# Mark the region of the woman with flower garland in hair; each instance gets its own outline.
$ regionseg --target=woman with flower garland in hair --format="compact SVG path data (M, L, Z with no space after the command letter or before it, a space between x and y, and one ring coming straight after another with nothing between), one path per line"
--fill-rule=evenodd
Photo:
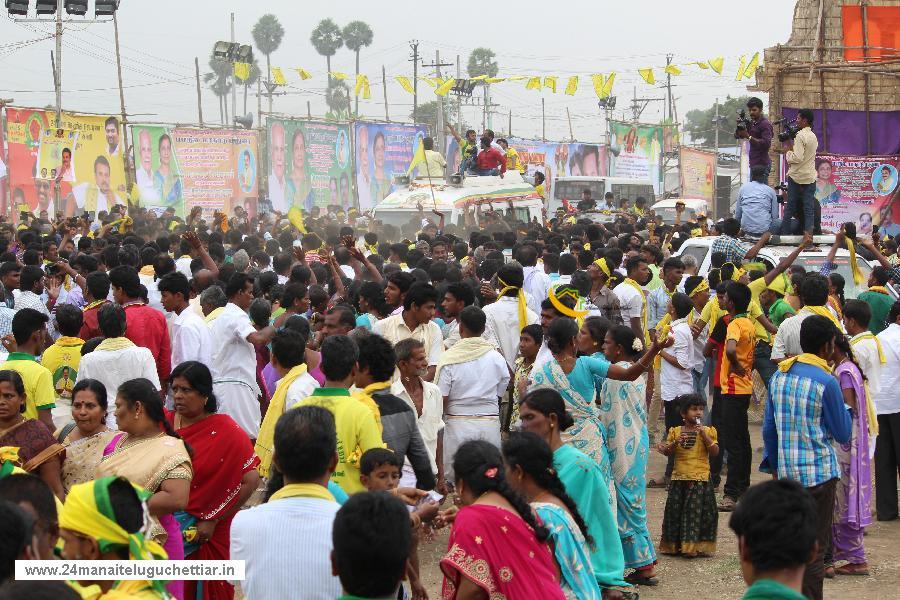
M593 541L575 503L566 492L553 467L553 454L548 444L536 434L529 432L515 432L502 444L507 478L513 488L524 495L542 522L548 527L556 561L562 580L562 588L567 598L581 600L601 600L601 592L591 569L587 568L590 564L590 547Z
M563 600L564 596L548 542L550 535L546 527L538 522L529 504L507 482L501 454L497 447L486 441L475 440L462 443L453 459L455 488L463 508L444 511L439 518L443 522L453 522L448 543L448 550L439 563L444 576L443 599L541 598Z

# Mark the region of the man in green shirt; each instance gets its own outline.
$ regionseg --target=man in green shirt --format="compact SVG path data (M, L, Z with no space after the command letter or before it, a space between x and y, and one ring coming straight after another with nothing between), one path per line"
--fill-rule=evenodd
M42 354L46 344L48 316L32 308L21 308L12 319L12 333L16 346L9 354L6 361L0 366L0 370L16 370L22 378L26 393L26 400L24 418L29 419L37 419L44 423L51 432L55 429L52 417L52 410L55 406L56 397L51 372L39 363L36 357Z
M409 513L404 503L395 496L386 492L356 493L344 504L335 517L332 531L333 551L331 556L333 572L339 577L344 593L340 600L357 600L368 599L389 600L397 598L397 592L406 571L407 560L411 547L411 529Z
M868 303L872 312L869 329L875 336L885 329L887 316L894 302L886 287L891 278L891 271L886 267L879 265L873 269L868 282L869 290L858 295L858 299Z
M742 600L804 600L805 596L801 593L806 565L815 556L817 549L816 506L810 494L796 482L788 480L772 480L750 487L742 496L731 515L729 525L738 538L738 548L742 573L745 581L749 586Z
M760 294L759 299L763 309L767 312L769 319L775 327L779 327L784 320L797 313L792 306L785 301L784 297L790 287L790 284L786 274L781 273L769 283L766 287Z

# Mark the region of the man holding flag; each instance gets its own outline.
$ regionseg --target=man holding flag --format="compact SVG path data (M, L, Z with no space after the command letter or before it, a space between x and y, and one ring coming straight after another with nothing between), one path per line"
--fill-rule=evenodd
M426 137L421 140L408 170L408 174L412 173L413 169L421 165L419 172L419 177L432 179L438 179L443 180L446 166L446 162L443 156L438 152L433 149L434 141L433 137Z

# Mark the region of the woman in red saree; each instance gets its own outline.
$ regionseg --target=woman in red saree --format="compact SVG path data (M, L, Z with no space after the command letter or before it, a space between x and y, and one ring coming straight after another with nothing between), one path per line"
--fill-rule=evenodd
M175 411L166 414L175 429L192 449L194 474L186 510L178 515L185 541L185 556L187 560L229 560L230 526L234 515L256 489L259 483L259 476L256 470L259 460L247 435L228 415L216 414L216 401L212 388L212 376L206 365L195 361L188 361L176 366L171 375L173 399ZM234 589L227 581L185 581L185 599L230 600L234 597Z
M560 587L559 575L548 543L549 531L537 521L526 500L512 489L506 481L500 449L488 442L474 439L461 445L453 458L456 490L464 507L455 514L446 553L440 563L444 578L442 595L445 600L482 600L533 598L564 600L565 596Z

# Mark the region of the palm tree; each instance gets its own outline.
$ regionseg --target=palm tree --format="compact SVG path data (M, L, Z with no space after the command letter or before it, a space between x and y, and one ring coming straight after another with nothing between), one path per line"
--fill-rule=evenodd
M228 97L231 91L232 64L227 60L219 59L213 54L210 59L209 64L211 71L204 75L204 81L219 99L220 121L223 126L228 121Z
M326 103L330 110L326 116L331 119L338 120L344 118L345 114L348 119L350 116L350 108L349 104L350 92L349 86L344 81L336 80L331 80L328 84L325 97Z
M310 40L316 51L321 55L326 57L329 85L331 81L331 58L343 45L343 37L341 29L332 19L328 18L320 21L316 28L312 31Z
M365 22L359 21L352 21L344 27L342 34L345 46L355 53L355 72L358 77L360 70L359 61L361 48L370 46L373 40L373 33L371 29ZM355 107L354 112L358 114L358 96L355 100Z
M270 60L271 54L278 49L282 41L284 34L284 29L275 15L269 14L265 14L257 21L252 30L252 34L256 48L266 56L267 72L267 77L266 81L270 82L271 73ZM272 96L269 94L269 112L272 112Z
M236 83L240 85L244 88L243 92L243 113L247 114L247 101L248 87L255 86L261 75L261 71L258 62L255 57L254 57L250 67L249 75L246 81L238 79Z

